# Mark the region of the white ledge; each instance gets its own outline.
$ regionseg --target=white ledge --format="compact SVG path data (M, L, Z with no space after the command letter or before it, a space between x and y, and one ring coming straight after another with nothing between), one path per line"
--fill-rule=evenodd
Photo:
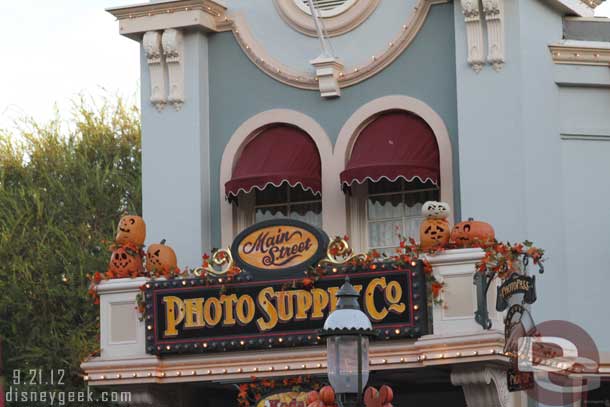
M474 262L478 261L484 257L484 251L479 248L468 248L464 249L456 249L448 250L437 255L427 255L426 257L429 262L433 266L441 264L447 265L454 264L459 264L469 262Z
M104 294L110 294L137 291L142 284L146 283L148 279L144 277L140 277L136 278L128 278L114 279L102 281L98 284L96 290L99 295Z

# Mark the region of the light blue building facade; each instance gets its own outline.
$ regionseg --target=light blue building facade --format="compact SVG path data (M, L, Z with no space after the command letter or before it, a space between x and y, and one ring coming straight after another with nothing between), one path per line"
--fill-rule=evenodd
M322 227L330 235L350 235L355 251L396 247L395 231L408 235L418 230L422 196L409 198L411 178L374 178L342 188L341 177L357 148L358 136L368 125L388 112L403 112L425 123L435 136L439 154L436 180L417 186L452 206L452 224L471 217L491 223L499 240L512 242L530 240L547 251L546 273L538 277L538 301L533 308L536 321L563 319L579 324L594 338L601 355L600 373L610 373L610 324L607 288L610 276L610 21L592 17L596 0L455 0L314 0L322 30L321 37L306 0L171 0L109 10L117 17L121 33L141 43L141 95L143 142L143 215L148 225L148 241L166 240L175 248L181 266L199 266L202 254L229 244L238 232L258 220L286 216L303 219ZM233 179L247 146L267 129L277 125L300 129L312 139L319 153L321 184L300 198L281 189L298 189L289 179L282 185L271 182L230 191L226 184ZM397 386L421 386L421 394L410 401L444 406L484 405L447 379L435 389L435 379L395 373L387 377ZM389 209L374 196L403 195L399 205ZM370 188L381 179L383 188ZM182 405L204 405L184 400Z

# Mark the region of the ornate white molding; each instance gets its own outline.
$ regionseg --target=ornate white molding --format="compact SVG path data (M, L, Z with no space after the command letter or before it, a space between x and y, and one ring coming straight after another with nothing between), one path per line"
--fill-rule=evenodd
M455 367L450 374L452 384L456 386L462 386L467 405L469 407L508 407L512 406L512 396L507 387L506 371L496 367Z
M487 60L496 71L500 71L505 63L505 37L503 20L504 20L503 0L483 0L483 13L485 17L487 25L488 55Z
M608 66L610 63L610 44L603 42L580 41L572 40L562 40L564 41L549 45L553 60L557 64L587 65L598 66Z
M166 29L162 36L162 44L168 71L169 89L168 102L173 105L176 110L180 110L184 102L184 42L182 32L176 29Z
M462 11L465 18L466 34L468 54L467 60L475 72L480 72L486 62L483 55L483 48L484 48L482 23L480 17L480 10L478 0L461 0Z
M166 103L165 66L163 62L163 56L161 40L161 33L157 31L149 31L144 34L142 42L144 51L146 56L150 75L150 101L156 108L159 111L163 110Z
M338 81L340 88L348 87L359 83L377 74L397 59L413 41L423 25L432 5L447 3L447 0L419 0L395 39L388 43L386 49L377 55L371 56L369 62L361 66L351 67L339 75ZM238 42L250 60L264 72L273 78L288 85L302 89L315 90L320 87L313 73L296 71L279 63L258 43L249 30L244 18L240 16L232 16L233 31Z
M324 16L324 25L327 33L330 37L342 35L354 29L364 22L376 9L380 3L380 0L359 0L340 13L330 16ZM300 33L313 37L317 36L316 29L313 23L311 15L298 6L293 0L273 0L278 13L289 26Z
M139 41L141 33L172 28L188 28L215 32L232 30L235 37L245 53L256 66L268 75L285 84L298 88L316 91L320 87L314 72L308 71L299 71L284 65L274 59L253 37L243 16L228 14L226 8L212 0L175 0L165 2L153 3L108 9L119 21L121 34ZM339 88L348 87L359 83L377 74L397 59L413 41L423 25L432 5L448 3L448 0L419 0L396 36L379 54L372 55L369 61L363 65L351 67L338 75Z
M319 57L310 62L314 67L316 71L316 77L318 81L321 96L326 98L337 97L341 95L340 87L338 81L339 77L343 70L343 66L336 58L328 57Z

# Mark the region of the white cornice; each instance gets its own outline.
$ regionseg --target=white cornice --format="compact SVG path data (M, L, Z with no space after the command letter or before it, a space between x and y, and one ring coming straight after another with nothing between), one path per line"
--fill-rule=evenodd
M581 17L593 17L595 8L604 1L602 0L554 0L550 3L554 3L556 7L569 14L574 14Z
M202 382L213 381L241 381L250 379L252 375L268 377L279 377L310 374L325 374L327 370L326 351L323 346L308 348L296 348L289 350L279 350L228 352L220 354L173 356L161 358L150 356L126 359L109 359L95 358L84 362L80 365L86 373L88 385L105 385L147 383ZM378 341L370 345L370 370L400 369L444 365L489 362L506 365L509 359L503 354L504 338L501 332L488 331L477 334L450 337L432 336L423 337L419 340Z
M600 66L606 66L610 65L610 42L564 40L557 43L549 45L553 60L557 64L587 65Z
M206 31L218 32L228 30L229 19L226 15L226 7L217 1L209 0L174 0L156 3L149 3L111 8L105 9L119 20L120 34L137 39L139 35L148 31L183 28L194 28Z

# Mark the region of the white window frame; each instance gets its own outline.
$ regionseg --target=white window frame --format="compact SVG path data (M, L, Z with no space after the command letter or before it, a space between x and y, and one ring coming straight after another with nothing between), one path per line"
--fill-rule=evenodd
M368 181L361 184L354 182L351 187L351 194L345 194L348 201L348 217L350 224L352 247L359 252L368 252L371 248L369 242L369 224L372 222L383 221L383 219L378 219L373 221L369 220L368 213L368 201L370 196L396 195L399 194L404 195L409 193L413 193L436 190L440 196L440 189L436 188L421 188L411 191L406 190L403 188L399 191L368 194ZM407 218L403 215L401 219L403 230L404 232L404 223ZM419 241L419 236L410 236L418 241ZM394 247L386 247L391 250ZM393 253L387 252L385 253L390 255Z

